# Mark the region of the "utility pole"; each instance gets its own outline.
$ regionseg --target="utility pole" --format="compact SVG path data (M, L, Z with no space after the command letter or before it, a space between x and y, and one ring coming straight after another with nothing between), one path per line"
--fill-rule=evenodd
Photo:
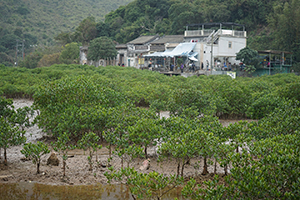
M22 41L22 44L19 44L19 40L16 40L16 56L15 65L18 66L18 56L19 52L18 47L21 46L22 46L22 60L24 60L24 54L25 56L24 51L24 44L25 40Z
M22 59L23 61L25 56L24 51L24 44L25 40L23 38L22 45Z
M213 48L214 38L214 34L212 35L211 46L211 75L213 72L212 73L213 70L214 61L213 56Z
M18 41L20 40L16 40L17 44L16 45L16 59L15 64L17 67L18 63L18 45L19 47Z

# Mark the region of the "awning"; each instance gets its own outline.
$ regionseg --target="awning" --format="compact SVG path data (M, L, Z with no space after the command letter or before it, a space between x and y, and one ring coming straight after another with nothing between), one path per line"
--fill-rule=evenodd
M161 57L161 53L164 53L162 52L154 52L154 53L146 55L143 56L145 57Z
M167 57L163 54L167 53L172 51L171 50L167 50L163 52L155 52L151 54L145 55L143 56L146 57Z
M198 53L193 52L194 46L195 48L196 43L181 43L175 47L172 51L168 50L167 50L163 52L156 52L152 54L146 55L143 56L146 57L172 57L172 58L176 56L176 57L180 56L187 57L193 57L197 55Z
M197 61L199 60L194 57L188 57L190 60L198 62Z
M193 50L196 44L197 43L180 43L180 44L175 47L177 48L174 48L171 52L167 52L162 55L165 55L167 57L184 56L188 57L190 52Z
M197 61L196 62L199 60L194 56L196 56L199 54L197 52L190 52L188 56L189 59L193 61Z

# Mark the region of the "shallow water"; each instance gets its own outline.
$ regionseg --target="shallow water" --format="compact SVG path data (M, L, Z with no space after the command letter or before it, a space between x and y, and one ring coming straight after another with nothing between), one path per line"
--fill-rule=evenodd
M38 200L42 200L46 199L53 200L60 200L64 199L77 200L94 200L98 199L113 200L132 200L131 194L129 189L124 185L91 185L69 186L45 185L37 183L29 182L23 182L19 183L7 184L0 183L0 199L6 200L19 200L23 199ZM177 197L178 199L182 199L181 194L181 188L176 188L164 196L163 200L173 199Z

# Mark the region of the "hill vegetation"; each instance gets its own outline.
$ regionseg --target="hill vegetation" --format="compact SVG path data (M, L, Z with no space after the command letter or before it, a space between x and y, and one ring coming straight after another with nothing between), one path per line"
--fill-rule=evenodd
M254 0L240 0L236 1L228 0L221 1L217 0L208 1L204 0L136 0L126 6L122 6L106 15L104 25L108 26L112 37L117 41L121 43L127 42L143 34L183 34L187 24L191 24L213 22L233 22L245 25L248 36L248 44L251 48L256 50L275 49L290 51L294 52L295 59L300 62L300 55L299 46L300 38L299 34L300 26L300 2L296 0L289 0L285 1L279 0L266 0L262 1Z
M103 2L86 1L82 2L63 0L65 1L41 1L31 8L29 3L24 3L17 7L9 14L1 16L5 25L0 31L6 34L0 45L0 51L4 52L15 48L15 39L23 37L34 42L43 41L53 42L53 36L57 42L63 45L74 42L81 44L89 44L90 41L98 37L106 36L118 43L125 43L142 35L165 34L183 34L187 24L214 22L233 22L245 25L248 37L247 41L250 48L256 50L264 50L269 49L290 51L293 52L295 67L300 60L300 52L299 48L300 40L299 32L300 28L300 2L296 0L266 0L262 1L254 0L241 0L237 1L225 0L221 2L217 0L148 0L118 1L110 7ZM13 4L20 1L13 1L9 3L3 3L3 13L7 13ZM6 56L2 52L1 56L3 61L12 61L11 57ZM102 9L111 10L111 12L98 12ZM47 13L45 16L39 17L38 13ZM57 22L57 28L50 28ZM51 20L45 18L51 15ZM52 52L45 54L57 53L60 51ZM97 6L101 7L99 10ZM13 30L13 32L7 30Z
M95 23L96 31L95 37L103 36L107 36L119 43L125 43L142 35L151 35L158 34L162 35L171 34L183 34L187 25L192 24L212 22L233 22L245 25L248 37L248 44L250 48L257 50L263 50L270 49L292 51L294 54L295 61L300 61L299 40L300 21L299 19L300 3L296 0L289 0L285 1L277 0L271 0L259 1L255 0L247 1L246 0L236 1L226 0L221 2L217 0L195 0L191 1L187 0L136 0L125 6L121 6L117 9L107 14L104 22ZM57 39L65 42L71 37L58 37Z
M87 0L83 1L75 0L12 0L9 1L5 0L0 0L0 36L1 34L0 43L0 59L3 64L4 61L11 63L15 61L16 43L17 39L21 40L25 39L26 54L32 46L38 44L40 45L51 46L55 44L54 37L55 36L62 32L68 32L75 31L75 29L81 21L91 15L98 21L103 21L104 17L107 13L116 9L121 5L125 5L133 0L112 0L108 1L102 0ZM19 56L22 56L21 52Z

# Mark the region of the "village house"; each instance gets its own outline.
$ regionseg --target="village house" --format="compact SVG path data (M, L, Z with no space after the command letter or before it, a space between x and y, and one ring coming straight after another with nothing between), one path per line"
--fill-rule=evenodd
M159 35L153 35L151 36L141 36L127 43L127 61L128 61L126 66L135 67L135 68L139 68L144 65L143 59L143 55L145 55L149 53L150 51L151 42L152 42L159 39Z
M184 36L182 35L165 35L150 43L151 44L150 48L150 52L148 53L161 52L168 50L172 50L179 44L183 42L184 38Z
M235 59L237 53L242 49L246 47L246 33L245 29L243 25L227 22L223 23L209 23L188 25L184 34L183 42L178 45L171 51L167 50L163 52L158 52L158 51L148 55L145 55L146 58L159 61L161 58L170 62L164 62L167 66L173 62L176 66L176 58L184 58L184 64L194 63L197 69L200 69L202 63L208 71L213 67L217 70L226 64L226 67L229 63L232 64L237 64L240 62ZM242 30L234 30L233 27L237 27L242 28ZM233 29L224 29L229 26ZM213 63L213 66L210 64ZM173 59L173 61L169 60Z
M207 23L187 25L184 35L166 35L159 38L159 35L145 36L141 36L125 44L118 44L116 47L118 54L116 58L112 60L100 60L96 62L86 60L86 58L88 47L80 47L80 64L92 64L96 66L118 65L122 66L139 68L147 66L151 64L159 65L167 67L173 63L175 64L178 57L184 58L185 65L186 64L193 62L200 70L202 62L210 71L213 67L215 71L219 69L225 64L238 64L240 61L235 60L237 52L246 47L247 34L243 25L229 22L223 22L221 23Z
M202 62L206 64L208 61L209 65L209 70L211 67L211 63L213 63L213 67L217 69L223 66L225 62L226 66L228 63L237 64L240 62L236 60L236 54L242 49L246 47L247 35L244 25L228 22L224 22L220 23L207 23L187 25L186 30L184 34L184 42L191 42L196 44L193 51L198 53L198 60L196 65L200 65ZM240 30L235 30L234 28L242 29ZM229 26L232 29L228 29Z

